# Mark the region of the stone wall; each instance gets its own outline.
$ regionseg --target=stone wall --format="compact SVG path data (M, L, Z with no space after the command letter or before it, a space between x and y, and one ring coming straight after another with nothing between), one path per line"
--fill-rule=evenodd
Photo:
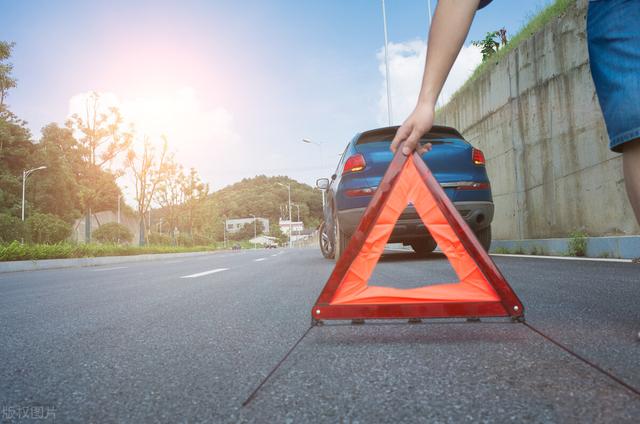
M585 230L592 236L640 234L638 227L627 199L624 187L621 156L609 151L607 135L590 73L586 39L586 24L587 0L577 0L576 4L518 46L479 78L460 92L438 112L436 123L457 127L474 146L483 150L487 158L487 168L491 180L496 211L493 227L494 239L516 239L562 237L577 229Z

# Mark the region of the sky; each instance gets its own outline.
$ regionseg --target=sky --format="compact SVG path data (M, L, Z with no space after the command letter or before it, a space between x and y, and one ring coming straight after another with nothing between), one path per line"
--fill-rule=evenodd
M380 0L246 0L228 1L196 0L166 1L95 1L0 0L0 39L17 43L11 60L19 86L8 97L9 108L27 122L36 141L42 127L51 122L63 123L73 113L82 109L87 92L100 92L104 103L118 106L127 120L134 123L139 134L159 142L161 133L167 136L170 149L185 167L195 167L213 190L258 174L286 175L312 186L317 178L329 176L347 142L358 132L388 125L384 57L384 34ZM415 104L426 52L425 40L428 30L428 0L386 0L393 124L400 124ZM478 49L469 42L483 38L486 32L505 27L511 36L551 0L494 0L490 6L478 12L468 37L440 98L443 103L464 81L482 59ZM302 143L303 138L312 140L314 144Z

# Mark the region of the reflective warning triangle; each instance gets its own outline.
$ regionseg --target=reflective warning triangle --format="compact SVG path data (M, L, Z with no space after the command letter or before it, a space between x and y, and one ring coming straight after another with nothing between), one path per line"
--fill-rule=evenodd
M329 320L470 317L503 317L522 318L524 313L523 305L445 193L418 153L406 156L398 151L390 164L347 247L335 267L311 312L313 321ZM368 285L368 281L381 255L399 217L409 203L413 205L429 232L448 259L460 281L407 289L373 286Z

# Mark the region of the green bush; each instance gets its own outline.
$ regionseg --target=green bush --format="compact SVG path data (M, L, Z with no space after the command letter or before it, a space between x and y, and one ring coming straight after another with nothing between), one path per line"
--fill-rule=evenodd
M214 243L214 240L202 234L197 233L192 236L192 240L194 245L202 246L207 245Z
M167 246L175 244L174 243L173 239L170 235L161 233L154 233L156 232L148 234L148 243L151 245L163 245Z
M583 231L574 231L568 236L570 237L568 245L569 252L568 252L570 256L585 256L587 248L587 240L588 234Z
M72 229L68 223L51 214L33 213L25 222L29 240L34 243L43 244L53 244L61 242L65 240L70 236Z
M177 238L177 244L180 246L184 246L189 247L194 245L193 240L193 239L190 234L186 233L180 233Z
M22 221L18 218L8 214L0 214L0 242L5 243L9 243L15 240L21 240L24 236L24 226Z
M115 222L110 222L102 225L92 233L94 239L102 243L128 243L132 241L133 235L126 226Z

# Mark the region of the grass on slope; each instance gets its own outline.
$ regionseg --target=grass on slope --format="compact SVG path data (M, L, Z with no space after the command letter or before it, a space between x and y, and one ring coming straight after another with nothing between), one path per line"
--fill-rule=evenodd
M565 12L571 5L575 4L576 0L557 0L532 17L525 26L508 41L507 45L499 50L489 59L482 63L476 68L471 76L453 95L450 99L453 99L474 81L494 67L497 63L511 51L538 31L554 18ZM486 10L490 11L490 7Z

